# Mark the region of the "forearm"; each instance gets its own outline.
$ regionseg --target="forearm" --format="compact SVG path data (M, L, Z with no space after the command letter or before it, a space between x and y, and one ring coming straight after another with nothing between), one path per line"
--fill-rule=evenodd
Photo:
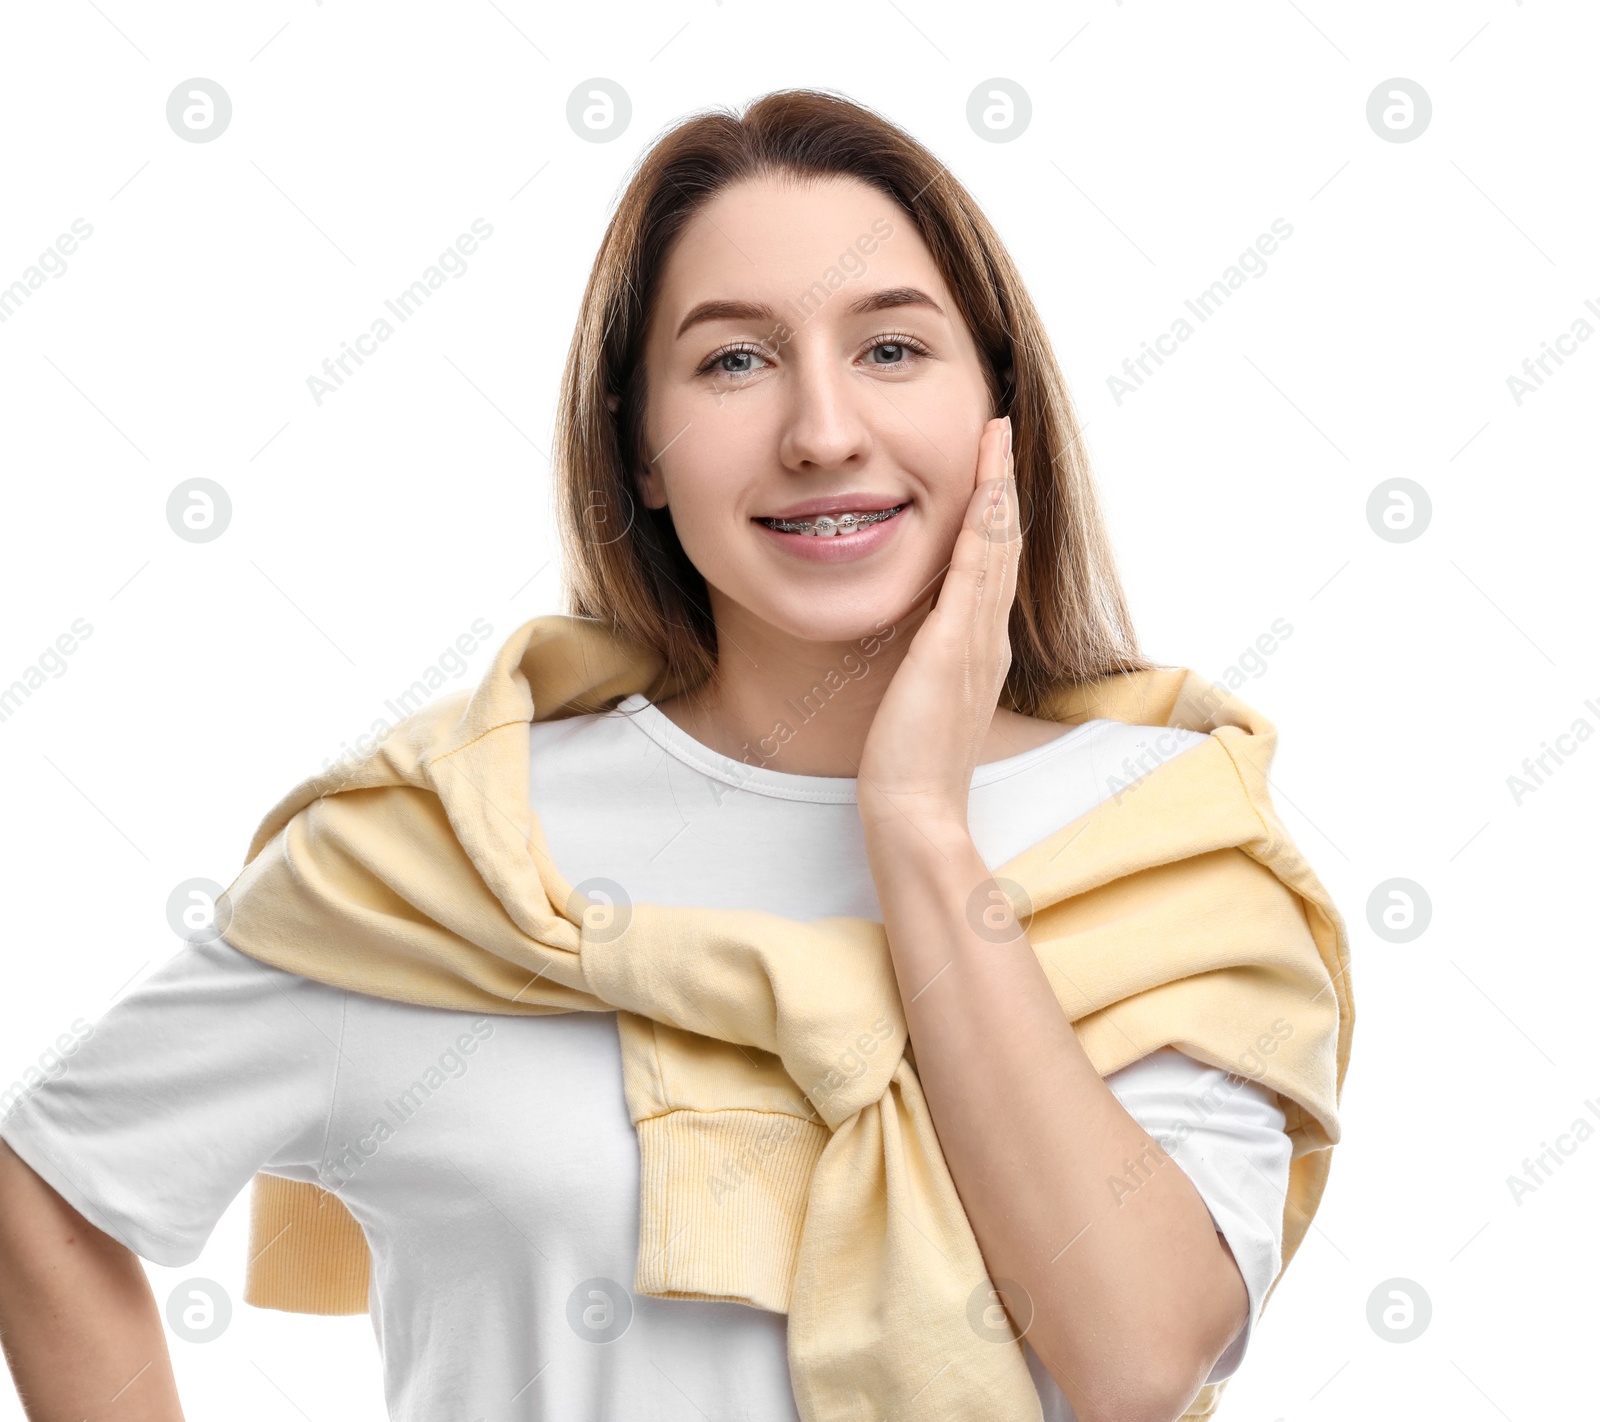
M182 1413L157 1305L140 1261L129 1249L83 1219L4 1142L0 1140L0 1341L29 1422L182 1422Z
M1242 1280L1193 1183L1124 1109L1089 1061L1025 935L995 943L972 905L991 877L965 828L924 825L869 832L868 846L919 1076L948 1164L992 1278L1020 1283L1034 1309L1027 1339L1085 1421L1168 1417L1192 1396L1245 1318L1247 1298Z

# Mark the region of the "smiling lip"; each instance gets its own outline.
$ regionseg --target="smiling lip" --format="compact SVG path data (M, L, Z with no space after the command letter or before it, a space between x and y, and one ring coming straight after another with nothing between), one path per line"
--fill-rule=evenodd
M826 564L849 562L868 557L894 539L901 524L905 522L912 505L909 501L902 505L891 505L897 512L891 516L848 532L821 535L779 530L758 518L754 520L763 537L771 541L775 549L802 561Z
M877 512L896 506L905 501L886 495L860 494L844 494L816 498L796 503L780 510L756 517L770 519L799 520L826 514L836 518L846 512L862 513Z

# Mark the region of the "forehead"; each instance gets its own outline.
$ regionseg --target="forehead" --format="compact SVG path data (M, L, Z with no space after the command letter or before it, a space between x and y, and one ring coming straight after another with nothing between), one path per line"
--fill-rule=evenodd
M784 299L831 277L857 281L870 272L874 284L916 285L944 302L948 294L933 258L910 218L892 198L855 178L800 179L765 177L742 181L723 190L690 219L671 250L663 269L660 290L663 314L671 318L706 297L743 296Z

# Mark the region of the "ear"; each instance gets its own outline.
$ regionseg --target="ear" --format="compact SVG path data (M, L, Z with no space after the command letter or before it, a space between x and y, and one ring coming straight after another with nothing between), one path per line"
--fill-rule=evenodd
M661 473L648 465L643 465L634 477L635 485L639 492L641 500L647 508L658 509L666 507L667 501Z
M653 509L664 507L667 502L659 473L646 464L633 474L633 482L641 500L646 507ZM608 408L612 414L616 414L620 406L620 395L609 394L605 397Z

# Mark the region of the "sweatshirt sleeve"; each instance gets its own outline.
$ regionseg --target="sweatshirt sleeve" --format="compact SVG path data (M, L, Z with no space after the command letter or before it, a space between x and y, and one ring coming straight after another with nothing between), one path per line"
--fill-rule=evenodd
M260 963L219 940L186 946L103 1014L70 1053L51 1054L51 1074L34 1073L0 1120L0 1134L18 1155L90 1222L150 1262L171 1267L194 1262L228 1205L259 1170L314 1181L330 1115L343 1027L345 991Z
M1241 1364L1267 1292L1281 1268L1283 1214L1292 1152L1277 1094L1257 1082L1203 1063L1167 1046L1106 1077L1106 1083L1127 1111L1191 1179L1238 1263L1250 1304L1244 1326L1218 1359L1206 1381L1213 1384L1231 1376ZM1134 1171L1125 1183L1136 1189L1140 1176Z

